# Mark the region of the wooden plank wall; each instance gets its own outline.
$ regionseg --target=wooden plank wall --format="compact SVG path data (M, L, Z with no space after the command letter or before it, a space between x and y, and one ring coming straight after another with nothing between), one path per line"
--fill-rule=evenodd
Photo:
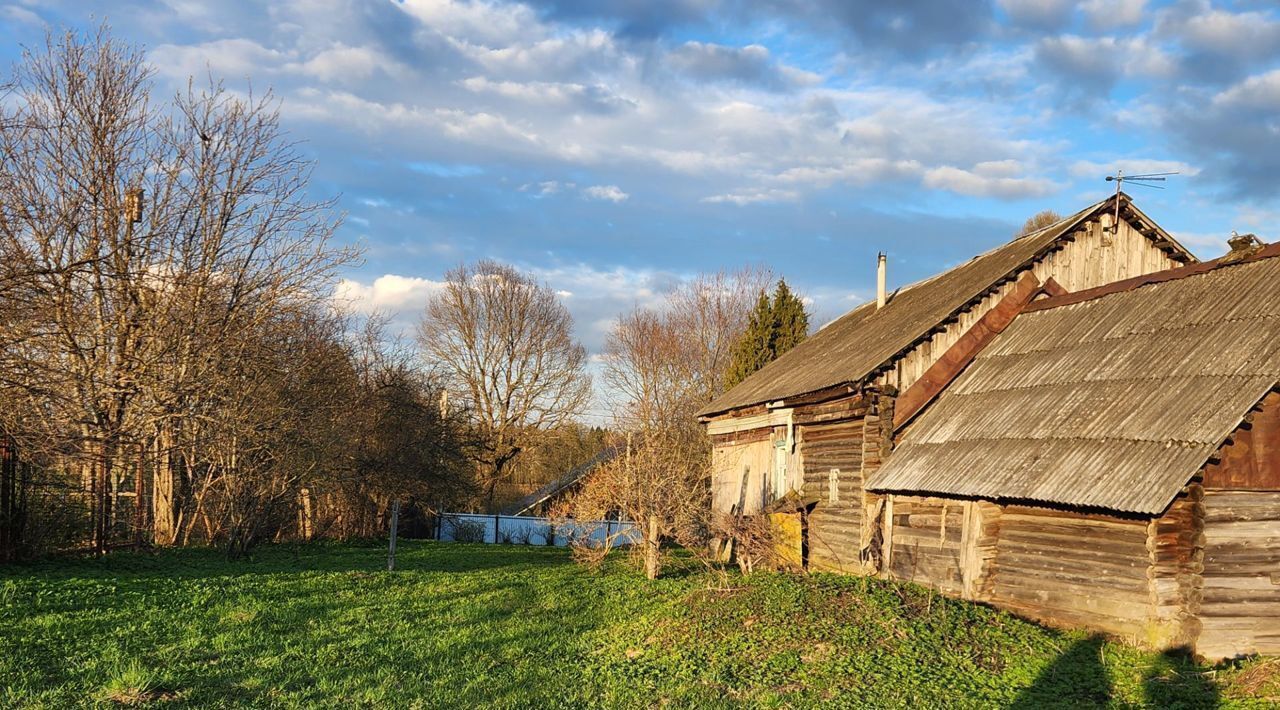
M861 473L864 423L862 419L837 423L801 427L799 447L804 474L803 494L804 498L817 498L819 502L810 513L808 524L810 565L817 569L858 573L862 568L859 560L862 498L863 493ZM832 468L839 468L839 501L833 505L829 501L829 475Z
M1204 476L1206 487L1217 489L1273 491L1280 490L1280 393L1272 392L1263 399L1259 406L1247 419L1247 424L1233 432L1231 439L1220 451L1219 460L1206 466Z
M1063 626L1087 626L1134 638L1144 638L1151 605L1148 577L1149 557L1147 546L1148 521L1126 519L1023 506L1008 506L1001 512L989 601L1028 617Z
M1205 515L1204 528L1203 597L1200 604L1201 629L1196 651L1212 659L1255 653L1280 654L1280 492L1221 490L1206 490L1203 503Z
M766 487L771 484L770 474L773 458L772 428L761 428L713 437L712 480L712 509L726 514L735 508L746 513L758 512L764 500Z
M1123 219L1118 235L1103 230L1111 221L1110 215L1104 215L1101 221L1090 222L1076 232L1076 238L1057 251L1048 254L1033 266L1032 270L1042 284L1051 277L1069 291L1076 291L1136 276L1181 266ZM898 359L896 366L878 379L879 384L893 386L904 392L966 332L1013 289L1016 281L1009 281L991 293L940 331Z

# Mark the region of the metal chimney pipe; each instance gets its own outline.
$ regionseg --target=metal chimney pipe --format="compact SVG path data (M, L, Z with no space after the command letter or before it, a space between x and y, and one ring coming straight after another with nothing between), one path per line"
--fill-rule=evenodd
M885 306L887 297L886 290L886 274L887 264L886 255L882 252L878 252L877 277L877 311Z

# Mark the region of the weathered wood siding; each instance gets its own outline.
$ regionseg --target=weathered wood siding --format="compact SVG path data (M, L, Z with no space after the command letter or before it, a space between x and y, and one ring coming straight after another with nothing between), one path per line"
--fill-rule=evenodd
M1087 626L1134 638L1144 638L1151 607L1149 577L1148 520L1134 520L1023 506L1008 506L1002 511L989 600L998 605L1039 621L1066 626Z
M1222 658L1255 653L1280 654L1280 492L1221 490L1207 490L1204 495L1204 529L1203 596L1200 605L1201 629L1196 651L1210 658Z
M762 428L713 437L712 480L712 509L725 514L735 510L746 513L758 512L766 499L774 453L773 444L773 433L771 428Z
M1182 265L1122 218L1118 235L1109 233L1110 215L1103 215L1101 220L1086 223L1064 247L1048 254L1030 268L1042 284L1051 277L1069 291L1077 291ZM880 376L877 382L906 390L966 332L1015 288L1016 279L1008 281L921 343L896 360L894 367Z
M864 420L856 419L847 422L802 427L799 440L800 460L804 470L803 497L819 501L809 515L808 525L810 565L818 569L854 572L861 570L859 559L862 497L862 461ZM837 487L839 500L833 504L830 500L830 475L833 468L839 470Z
M1218 462L1207 464L1204 471L1205 487L1214 489L1272 491L1280 490L1280 393L1272 392L1263 399L1259 406L1248 418L1248 424L1236 430L1227 444L1221 449Z

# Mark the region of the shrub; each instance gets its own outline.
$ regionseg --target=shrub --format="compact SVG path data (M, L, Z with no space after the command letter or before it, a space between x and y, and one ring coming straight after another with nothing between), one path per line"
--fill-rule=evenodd
M451 520L454 541L458 542L481 543L486 542L486 526L482 523L477 521L461 520Z

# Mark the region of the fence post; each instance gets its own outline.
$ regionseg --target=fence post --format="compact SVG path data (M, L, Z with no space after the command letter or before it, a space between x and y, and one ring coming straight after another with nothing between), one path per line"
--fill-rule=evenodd
M399 500L394 500L392 506L392 511L390 528L389 551L387 567L388 571L394 571L395 561L396 546L398 527L398 521L400 506Z

